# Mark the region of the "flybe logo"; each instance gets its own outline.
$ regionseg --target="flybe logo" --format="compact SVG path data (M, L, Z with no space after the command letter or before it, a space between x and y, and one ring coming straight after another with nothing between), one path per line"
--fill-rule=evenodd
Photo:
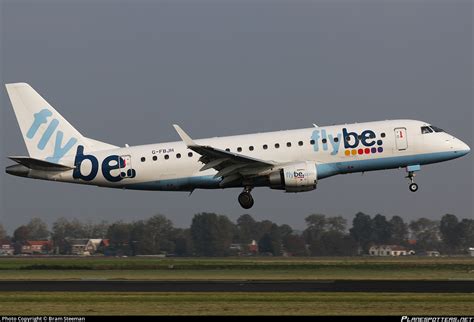
M341 149L341 143L343 146L345 156L351 156L375 153L383 153L383 142L381 139L377 139L374 131L370 130L365 130L360 133L354 132L350 132L344 127L341 132L335 134L328 134L324 129L320 130L318 129L313 131L311 138L314 142L313 148L316 153L322 148L323 151L329 151L331 148L331 155L337 155Z
M101 164L101 169L103 177L108 181L113 182L118 182L127 177L132 178L136 176L136 171L129 166L126 162L126 160L118 155L110 155L103 160ZM99 171L99 160L93 155L84 154L84 147L80 144L77 149L74 165L73 178L76 179L81 179L85 181L91 181L96 178ZM83 173L81 167L84 161L88 161L90 165L90 169L87 173Z
M295 171L287 171L285 174L286 178L289 179L297 179L304 180L306 175L305 174L302 170L299 170Z
M305 177L305 176L304 172L300 171L294 171L293 175L294 177L294 178L303 180Z
M73 137L69 139L65 145L62 145L64 137L64 133L60 130L56 131L59 125L59 120L53 118L50 123L48 119L54 114L50 110L46 109L42 109L42 110L34 114L34 118L33 122L26 135L27 138L31 140L36 136L41 125L49 122L49 124L47 128L42 135L36 147L40 150L44 150L49 141L52 139L54 133L56 132L55 142L54 144L53 155L46 158L46 161L53 162L58 162L77 142L77 138Z

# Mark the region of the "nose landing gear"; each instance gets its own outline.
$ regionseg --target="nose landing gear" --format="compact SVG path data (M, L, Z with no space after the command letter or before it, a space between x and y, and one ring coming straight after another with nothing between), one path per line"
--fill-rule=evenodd
M415 192L418 190L418 185L415 183L411 183L409 186L410 191Z
M413 171L409 171L407 177L410 181L411 182L409 186L409 190L412 192L416 192L418 190L418 186L414 181L414 179L415 175Z
M250 209L254 204L254 200L251 194L252 187L245 187L243 192L238 196L238 201L242 208L246 209Z

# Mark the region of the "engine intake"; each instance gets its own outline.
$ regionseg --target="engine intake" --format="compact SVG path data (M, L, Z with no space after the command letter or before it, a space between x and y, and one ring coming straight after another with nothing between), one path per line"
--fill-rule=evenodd
M317 172L315 164L309 161L303 162L290 164L276 171L269 174L270 188L284 190L287 192L299 192L310 191L316 189L317 179Z

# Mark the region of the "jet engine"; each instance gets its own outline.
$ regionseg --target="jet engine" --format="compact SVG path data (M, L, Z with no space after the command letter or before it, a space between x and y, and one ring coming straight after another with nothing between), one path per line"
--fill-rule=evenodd
M301 162L289 164L276 171L269 174L269 178L270 188L275 189L284 190L287 192L299 192L310 191L316 189L317 179L317 170L314 162L307 161L305 162Z

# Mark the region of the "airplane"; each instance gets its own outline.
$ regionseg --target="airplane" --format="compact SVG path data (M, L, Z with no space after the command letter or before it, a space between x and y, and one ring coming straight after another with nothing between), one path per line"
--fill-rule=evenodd
M417 120L393 120L326 126L314 125L310 128L193 140L179 125L173 125L181 140L147 145L119 147L83 136L27 83L14 83L5 85L27 148L29 156L9 156L17 164L6 167L6 173L20 177L124 189L162 191L186 191L191 193L196 189L244 188L237 198L239 203L245 210L255 205L251 192L255 187L267 187L293 193L313 191L321 179L343 174L401 168L406 168L410 191L416 192L419 186L414 182L415 172L420 171L421 166L462 157L470 152L470 146L436 126Z

